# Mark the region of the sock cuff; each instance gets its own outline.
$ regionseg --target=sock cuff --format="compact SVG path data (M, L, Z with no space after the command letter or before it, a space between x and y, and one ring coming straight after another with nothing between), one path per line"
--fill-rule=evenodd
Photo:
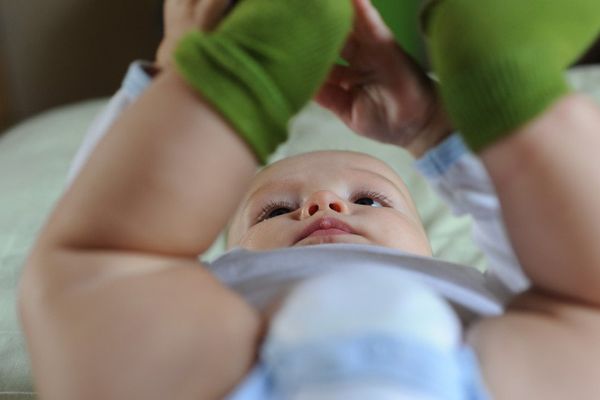
M569 92L564 75L564 69L574 62L597 36L600 29L600 21L597 16L600 9L599 0L575 0L567 8L562 0L504 0L487 2L479 0L429 0L429 4L423 16L429 38L430 52L434 67L440 78L442 94L449 113L472 149L477 151L517 129L539 115L558 99Z
M565 79L559 68L539 68L539 61L535 56L535 51L522 57L513 53L504 58L497 58L471 68L467 67L449 76L445 76L441 83L441 91L450 114L456 127L462 134L470 148L477 152L505 135L509 132L523 125L542 112L555 101L570 91Z
M290 118L304 106L316 92L330 69L343 46L345 38L351 27L352 6L350 0L246 0L239 3L213 33L190 32L181 40L175 53L175 63L184 80L210 102L248 144L263 164L278 145L287 139L287 125Z
M276 149L278 145L287 139L287 123L295 111L291 109L276 83L264 71L261 66L224 35L209 35L198 32L191 32L180 41L175 53L176 66L183 79L202 95L232 126L237 132L250 146L261 163L265 164L268 158Z

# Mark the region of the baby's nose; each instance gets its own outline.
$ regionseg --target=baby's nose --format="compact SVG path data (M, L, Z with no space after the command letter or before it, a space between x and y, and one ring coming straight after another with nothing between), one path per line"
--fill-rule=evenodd
M305 204L304 213L307 216L311 216L315 214L319 211L324 211L331 210L338 213L346 213L348 208L346 202L335 194L329 191L320 191L314 193Z

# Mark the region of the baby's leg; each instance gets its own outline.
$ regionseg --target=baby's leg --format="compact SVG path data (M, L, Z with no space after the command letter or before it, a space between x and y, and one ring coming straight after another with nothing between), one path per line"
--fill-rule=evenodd
M580 95L570 95L562 99L531 123L515 131L513 135L485 150L482 157L495 184L502 204L505 222L516 251L538 294L531 293L516 301L504 318L484 322L473 331L472 339L485 368L486 378L495 394L509 398L600 398L600 387L596 374L600 367L598 345L600 334L600 253L598 245L600 234L600 174L600 164L597 153L600 146L600 109L590 100Z
M600 194L600 161L597 156L600 140L600 109L586 98L569 94L564 78L564 68L577 59L600 33L600 2L593 0L575 0L567 4L558 0L510 0L487 2L475 0L444 0L432 9L428 22L432 54L436 69L442 81L442 91L453 118L469 144L481 154L499 193L509 232L521 262L535 286L548 292L600 305L600 252L596 239L600 234L600 210L596 204Z
M575 301L600 306L600 249L597 244L600 233L600 160L597 153L600 148L600 109L592 100L580 95L570 95L561 99L538 118L527 125L514 131L513 135L482 152L482 158L495 184L502 204L506 225L521 263L536 287L552 294L563 296Z
M306 282L294 289L274 318L262 352L262 360L268 373L272 376L274 398L290 400L341 400L462 399L465 390L460 357L461 329L459 321L447 303L424 286L402 272L394 269L367 267L363 270L324 276Z
M445 104L454 122L472 148L479 151L544 112L559 98L570 92L564 77L564 70L581 56L600 34L600 3L596 0L574 0L567 3L561 0L495 0L491 1L463 0L437 0L426 15L426 27L428 34L430 52L434 68L441 81L441 90Z
M445 100L455 121L472 147L479 151L496 187L501 202L507 228L520 261L532 281L533 290L515 303L504 317L483 322L471 333L493 394L502 398L599 398L600 390L595 373L600 367L597 344L600 339L600 250L596 239L600 236L600 180L597 150L600 146L600 108L584 96L569 94L563 79L564 68L574 61L600 33L600 3L595 0L555 1L530 0L526 2L514 0L483 2L476 0L444 0L433 8L428 21L434 63L441 80Z

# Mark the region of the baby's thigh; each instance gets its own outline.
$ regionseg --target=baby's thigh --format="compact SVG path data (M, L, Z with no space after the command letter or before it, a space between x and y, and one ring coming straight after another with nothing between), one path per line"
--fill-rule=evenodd
M511 305L505 315L480 321L468 331L468 341L476 351L486 383L494 398L501 399L564 399L568 398L587 399L600 399L600 384L597 373L600 369L600 310L586 306L569 304L537 294L528 293Z

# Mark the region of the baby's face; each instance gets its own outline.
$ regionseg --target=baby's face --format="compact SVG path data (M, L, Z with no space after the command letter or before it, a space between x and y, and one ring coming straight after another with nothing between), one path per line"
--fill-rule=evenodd
M394 248L421 255L431 255L429 243L414 204L406 187L399 176L384 163L367 155L357 153L329 151L309 153L283 160L268 167L257 175L232 222L228 242L229 248L237 246L253 250L265 250L285 247L337 243L371 244Z

